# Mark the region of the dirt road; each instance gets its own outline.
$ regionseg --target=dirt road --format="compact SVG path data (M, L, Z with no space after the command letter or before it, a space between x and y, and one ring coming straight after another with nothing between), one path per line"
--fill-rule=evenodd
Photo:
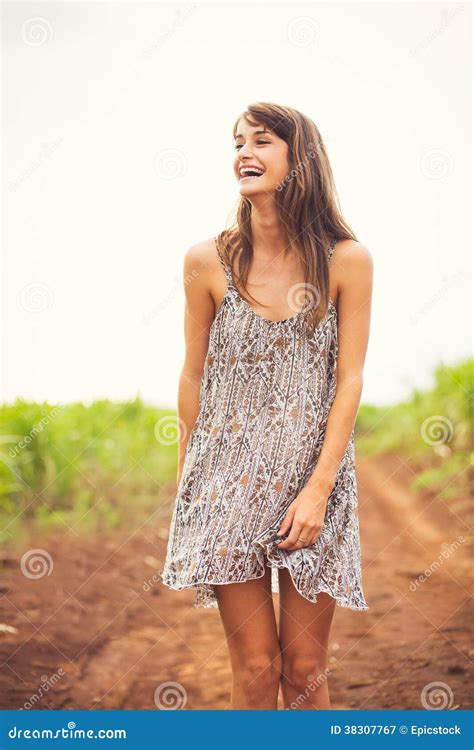
M155 709L156 689L168 682L178 683L185 689L177 705L187 709L227 709L230 692L230 667L218 610L193 608L193 591L173 592L163 586L156 573L163 563L173 491L170 487L170 500L146 525L129 532L86 538L70 533L32 540L27 549L4 551L0 590L0 708ZM329 683L333 709L422 709L422 689L440 682L439 688L428 687L427 700L447 708L474 708L469 686L472 657L469 548L472 511L463 497L446 503L426 492L416 494L407 490L415 469L395 456L357 459L364 590L370 610L358 613L337 606L332 631ZM36 564L32 556L23 557L33 547L46 552ZM428 569L427 581L417 584L416 579ZM28 571L26 576L20 566L22 556Z

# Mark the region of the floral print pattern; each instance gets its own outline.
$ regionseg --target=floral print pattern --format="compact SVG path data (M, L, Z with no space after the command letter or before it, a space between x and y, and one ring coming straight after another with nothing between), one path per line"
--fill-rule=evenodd
M173 509L165 563L161 576L164 584L173 589L195 588L194 607L216 607L218 602L212 585L239 582L264 576L265 566L272 567L272 592L279 593L277 568L287 568L300 595L315 603L319 592L327 592L341 606L356 610L368 610L362 589L356 473L353 430L328 499L323 529L313 545L294 551L278 549L276 534L289 507L314 471L323 443L328 415L335 396L338 346L337 309L331 301L323 319L310 334L304 324L304 312L282 321L264 319L241 297L233 281L232 271L220 251L219 238L215 238L217 251L227 279L228 288L210 329L208 350L200 388L198 417L188 440L182 473ZM337 240L333 240L327 254L330 261Z

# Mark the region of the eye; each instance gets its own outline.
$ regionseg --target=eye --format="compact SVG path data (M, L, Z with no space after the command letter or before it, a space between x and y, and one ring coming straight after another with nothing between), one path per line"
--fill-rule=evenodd
M260 139L259 138L256 142L258 146L259 145L270 144L270 142ZM234 148L237 150L241 148L243 144L236 144Z

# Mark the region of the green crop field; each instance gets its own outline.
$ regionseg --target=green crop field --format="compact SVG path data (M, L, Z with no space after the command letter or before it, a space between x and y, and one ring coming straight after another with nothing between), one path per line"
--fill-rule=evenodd
M80 403L57 405L16 400L13 404L4 404L0 409L2 428L0 483L0 540L5 541L17 538L27 529L71 528L76 532L89 532L137 522L147 518L159 505L163 489L175 480L177 423L175 413L148 406L137 399L131 402L119 403L103 400L87 405Z
M444 500L461 493L466 493L473 465L474 360L470 359L455 366L440 366L435 369L433 387L425 391L415 390L406 401L386 407L378 407L362 404L357 417L356 432L358 453L376 455L386 453L396 453L403 457L412 459L425 468L417 476L413 483L413 488L429 486L437 490Z
M0 542L19 540L24 533L56 528L83 534L139 523L151 517L162 501L164 491L172 491L176 474L177 421L175 412L148 406L138 398L130 402L120 403L103 400L87 405L80 403L61 404L33 403L20 400L0 406L2 427L0 477ZM474 359L452 367L440 366L435 371L433 388L424 392L416 391L403 403L382 407L361 404L356 423L357 453L375 455L393 452L420 461L424 468L417 476L415 483L440 489L440 497L448 501L453 494L466 491L469 467L473 457L472 418Z

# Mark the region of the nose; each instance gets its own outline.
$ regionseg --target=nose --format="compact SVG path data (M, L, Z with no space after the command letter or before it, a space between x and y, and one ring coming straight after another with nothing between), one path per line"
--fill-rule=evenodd
M252 154L251 150L247 144L243 144L241 148L239 149L238 150L238 156L240 161L241 161L245 158L243 157L248 157Z

